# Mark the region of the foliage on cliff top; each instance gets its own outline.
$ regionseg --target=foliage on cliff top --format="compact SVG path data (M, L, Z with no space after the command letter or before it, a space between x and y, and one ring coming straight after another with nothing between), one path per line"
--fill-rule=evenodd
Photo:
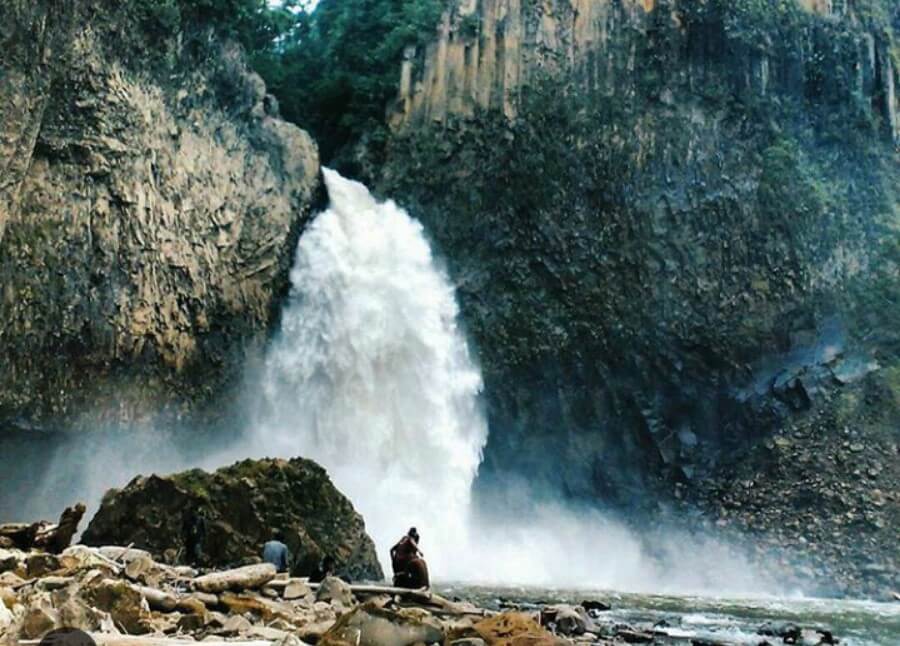
M221 39L238 41L249 54L253 65L279 100L283 115L312 133L319 143L323 159L329 163L336 157L349 158L351 146L365 135L377 137L385 135L385 108L396 92L404 48L426 42L438 24L446 0L321 0L317 3L294 0L271 3L266 0L131 0L130 9L149 45L163 56L171 55L172 43L178 41L194 48L205 45L210 30Z
M131 0L145 32L152 37L179 34L187 44L203 42L204 29L210 26L222 37L240 42L250 54L253 65L279 100L283 116L310 131L318 141L323 160L353 174L354 144L365 139L369 147L378 149L387 138L385 110L397 92L400 68L405 47L428 43L449 0L321 0L313 5L303 0L286 0L275 5L265 0ZM713 25L732 45L750 51L764 50L777 57L798 54L809 46L808 39L817 33L832 46L819 48L818 74L809 73L805 92L822 102L848 94L852 83L844 63L852 58L859 45L848 23L858 23L869 32L891 40L892 25L900 21L900 5L884 0L858 0L852 4L852 18L838 20L804 11L796 0L712 0L702 3L670 0L684 25ZM477 32L480 27L473 20L461 29ZM661 4L656 12L662 24L668 24ZM646 73L653 73L652 61L645 62ZM662 54L666 60L672 53L664 45ZM825 77L832 78L828 88L820 80Z
M276 40L289 29L294 21L295 1L288 1L272 7L267 0L132 0L131 7L143 31L149 39L159 41L181 34L196 35L208 28L213 28L221 37L237 41L250 52L269 49Z
M295 26L272 49L254 56L254 64L280 102L285 117L311 131L319 144L323 160L330 163L336 156L349 157L349 147L366 134L376 136L384 131L385 109L389 101L396 95L403 52L407 46L423 43L434 32L445 4L444 0L321 0L313 11L297 13Z

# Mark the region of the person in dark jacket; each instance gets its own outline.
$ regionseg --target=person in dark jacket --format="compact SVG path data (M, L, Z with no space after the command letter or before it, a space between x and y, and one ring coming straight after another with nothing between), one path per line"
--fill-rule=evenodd
M263 561L274 565L278 572L286 572L290 570L290 553L284 541L284 536L280 530L275 530L270 540L264 544L262 557Z
M423 559L424 555L418 547L420 537L415 527L411 527L407 533L390 551L394 576L393 580L395 586L416 589L429 587L430 582L426 563Z

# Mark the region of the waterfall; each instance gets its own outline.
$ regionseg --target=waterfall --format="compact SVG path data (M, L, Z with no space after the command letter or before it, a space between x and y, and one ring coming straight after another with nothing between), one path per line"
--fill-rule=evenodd
M363 185L324 170L331 207L316 216L299 241L280 328L259 369L250 368L241 399L252 422L239 439L192 436L189 445L155 423L130 427L113 426L60 448L30 487L22 508L40 504L53 511L77 497L96 507L104 490L123 485L137 473L168 473L194 467L211 470L247 457L309 457L322 465L364 518L385 567L390 546L412 525L423 535L421 544L434 580L680 593L753 594L777 589L777 585L750 565L743 551L701 532L688 533L664 524L638 531L594 509L572 506L548 491L541 501L529 498L534 489L505 482L502 499L525 501L512 510L497 504L472 512L471 494L489 432L479 401L483 381L459 324L454 288L432 253L421 224L391 201L378 202Z
M384 560L387 548L412 525L423 529L423 548L434 570L446 572L450 564L440 562L467 523L470 492L487 438L487 427L478 399L483 382L459 326L454 288L433 257L421 225L393 202L377 202L364 186L326 169L324 175L331 207L316 217L301 238L291 276L291 291L283 315L281 330L266 359L261 383L262 401L254 432L259 451L281 455L304 455L326 466L335 482L361 511Z
M575 510L562 503L533 503L523 514L495 508L476 517L470 509L471 492L489 432L479 401L483 380L460 327L453 285L435 260L420 223L391 201L378 202L363 185L324 169L331 207L317 216L299 240L280 331L269 350L260 378L248 386L258 407L250 435L253 446L237 450L242 455L306 456L322 464L363 516L385 566L388 548L411 526L418 527L431 572L437 579L474 582L611 587L632 590L738 590L743 592L762 589L750 567L724 544L660 527L655 536L639 535L595 510Z

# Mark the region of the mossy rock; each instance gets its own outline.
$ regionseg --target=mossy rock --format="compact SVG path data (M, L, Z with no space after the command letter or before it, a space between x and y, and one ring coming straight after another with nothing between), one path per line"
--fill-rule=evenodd
M356 579L382 580L383 576L372 541L365 531L365 524L348 499L335 488L324 469L312 461L296 458L291 460L274 459L246 460L210 473L196 469L169 476L138 476L121 490L113 489L105 495L100 509L84 533L83 540L88 545L133 545L159 556L174 549L181 559L202 566L228 566L252 561L260 556L262 547L275 529L281 530L295 559L295 574L308 575L326 553L335 556L340 573ZM206 518L199 562L187 554L185 529L197 514Z

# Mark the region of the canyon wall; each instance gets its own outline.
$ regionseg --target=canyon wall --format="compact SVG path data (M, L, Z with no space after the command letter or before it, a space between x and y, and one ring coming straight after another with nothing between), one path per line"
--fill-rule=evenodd
M667 509L692 523L709 522L759 536L755 545L792 546L837 573L837 588L873 592L895 584L881 566L900 520L900 499L879 497L900 483L897 455L898 392L898 282L897 41L900 7L890 2L800 3L743 1L571 2L482 1L454 3L428 45L409 50L400 70L398 100L388 111L394 132L383 164L370 163L378 189L399 201L425 224L456 283L465 323L482 363L490 431L478 492L514 505L517 493L560 496L658 520ZM860 569L875 561L879 574L862 575Z
M612 93L631 80L614 73L618 58L627 57L626 69L633 75L642 62L637 56L641 44L637 38L625 51L615 46L624 31L634 30L652 39L648 32L664 26L693 41L688 46L699 50L715 46L716 32L699 29L691 21L703 12L697 8L716 4L648 0L460 0L444 13L435 38L426 47L407 49L402 67L398 98L389 117L395 128L444 120L450 115L472 116L477 110L498 110L514 118L524 89L547 73L564 73L573 86L585 89L603 85L604 93ZM845 74L843 93L877 100L894 137L899 138L896 55L893 42L885 32L870 27L868 13L858 12L850 0L798 0L798 6L839 31L843 22L852 26L852 55L840 61L841 70L829 69L829 75ZM802 77L774 75L772 69L784 55L769 34L747 34L749 40L732 53L746 90L765 93L791 89ZM778 7L740 0L732 16L752 19L754 11L767 11L778 21ZM815 29L808 29L793 46L795 55L813 54L818 46ZM692 84L704 82L694 69L684 69Z
M319 181L316 145L304 131L279 119L277 103L267 92L261 79L247 68L239 48L220 43L210 30L194 34L154 31L154 4L53 0L38 3L13 0L0 7L0 227L0 428L70 428L105 421L132 421L164 410L177 417L214 403L238 376L248 354L265 340L275 318L298 234L308 214Z

